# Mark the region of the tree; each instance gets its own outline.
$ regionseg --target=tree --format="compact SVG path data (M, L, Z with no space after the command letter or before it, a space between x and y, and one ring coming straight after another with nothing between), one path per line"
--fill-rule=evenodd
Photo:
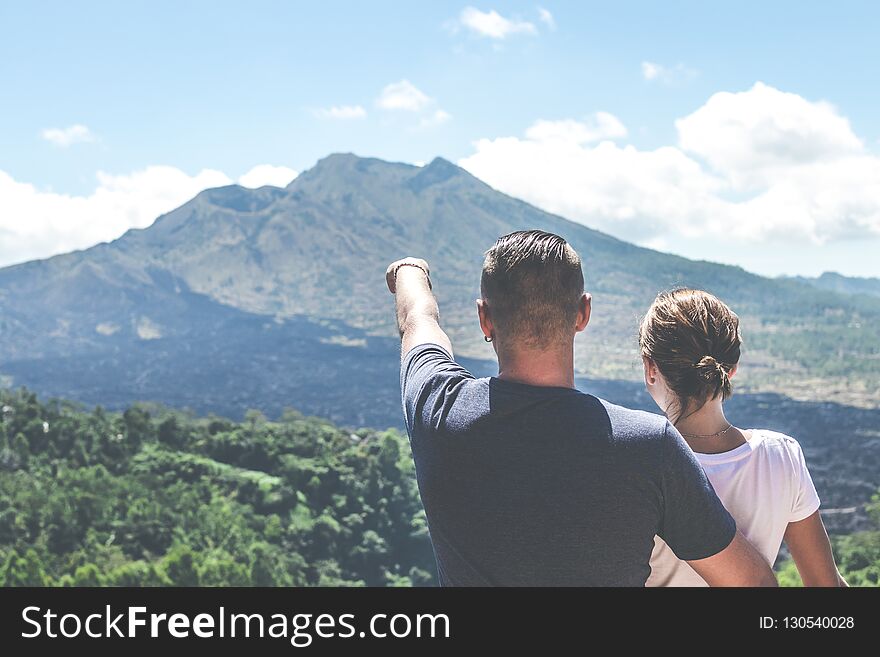
M231 586L246 586L250 584L250 574L247 566L237 562L228 552L217 552L204 556L199 572L199 581L202 586L226 587Z
M250 569L250 583L254 586L292 586L294 582L293 577L277 550L267 543L259 542L251 546L249 555Z
M178 586L183 587L188 586L193 587L199 585L199 575L194 554L188 546L180 545L171 550L161 561L160 567L171 586Z
M13 453L18 457L19 467L26 469L30 458L30 445L26 436L22 433L17 433L13 440L11 447Z
M73 576L73 586L82 587L97 587L105 584L105 579L101 574L97 566L90 563L77 568Z
M249 409L245 414L245 421L247 425L252 432L256 430L258 426L265 424L267 420L264 414L260 411L256 409Z
M156 569L153 565L143 561L134 561L122 565L112 571L107 578L107 583L114 586L131 587L160 586L170 583Z
M172 415L161 422L158 427L157 437L160 442L173 448L182 448L185 443L185 436L178 423L176 416Z
M47 586L49 582L44 571L40 560L35 550L29 548L23 557L18 555L15 551L10 552L5 563L0 568L0 586L16 587L37 586Z
M131 449L136 450L142 444L151 439L155 434L150 414L145 410L137 406L128 409L124 412L122 417L127 441Z

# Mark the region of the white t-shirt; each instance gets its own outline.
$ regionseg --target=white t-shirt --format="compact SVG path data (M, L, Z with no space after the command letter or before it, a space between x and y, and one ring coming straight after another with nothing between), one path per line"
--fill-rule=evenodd
M806 465L803 453L796 440L783 434L766 430L752 430L750 439L744 444L730 451L717 454L695 454L704 469L718 496L735 520L739 531L746 537L771 565L775 562L788 524L802 520L813 514L820 507L820 501ZM662 539L655 537L655 544L650 563L652 571L645 586L706 586L705 582L686 562L679 560Z

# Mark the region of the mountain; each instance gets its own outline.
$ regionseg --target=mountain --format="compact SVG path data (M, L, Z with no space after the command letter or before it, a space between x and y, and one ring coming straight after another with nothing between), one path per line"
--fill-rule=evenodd
M382 283L386 264L406 254L429 259L444 321L461 355L484 360L492 355L477 329L474 306L483 251L500 235L517 229L542 228L564 235L583 256L588 288L594 295L594 320L578 346L578 370L592 379L637 380L641 373L634 343L637 320L659 290L683 284L707 288L731 303L743 319L747 351L739 383L742 390L779 392L789 396L877 406L880 383L880 300L817 290L801 281L764 279L739 268L689 260L638 247L548 213L496 191L440 157L423 168L340 153L323 159L284 189L269 187L253 190L232 186L207 190L142 230L132 230L110 244L0 270L0 374L6 384L28 384L87 401L121 404L134 399L164 397L204 410L261 406L279 385L294 405L304 395L318 404L314 410L345 423L359 418L350 408L370 404L356 394L342 407L326 395L340 395L355 363L362 380L382 350L395 349L392 301Z
M593 321L578 343L579 386L615 402L654 410L642 386L635 341L638 319L658 291L678 284L707 288L728 301L743 318L746 348L730 417L741 424L765 426L796 435L804 446L826 506L858 510L828 517L834 530L861 528L866 521L863 505L877 489L880 458L880 299L819 289L803 281L762 278L735 267L693 261L634 246L499 193L451 163L439 158L424 167L332 154L294 180L286 189L229 187L207 190L146 228L86 250L0 269L0 386L26 386L40 393L120 410L141 399L240 419L250 407L277 418L287 406L349 426L401 426L398 380L399 343L393 325L393 302L382 277L388 262L406 255L424 256L430 262L444 322L465 365L479 375L493 374L492 352L477 327L475 309L483 251L500 235L517 229L542 228L564 235L583 256L588 291L594 295Z
M880 278L847 277L835 272L826 272L817 278L801 277L793 277L793 279L820 289L847 294L859 294L880 297Z

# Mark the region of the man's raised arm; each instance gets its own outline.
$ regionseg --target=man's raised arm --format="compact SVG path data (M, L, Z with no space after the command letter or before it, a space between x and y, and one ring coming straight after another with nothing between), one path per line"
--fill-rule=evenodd
M439 309L432 290L429 265L425 260L414 258L407 258L391 263L386 272L386 281L389 289L396 298L396 307L397 323L401 338L401 356L404 357L414 347L425 343L437 344L445 349L453 357L452 345L449 338L439 325Z

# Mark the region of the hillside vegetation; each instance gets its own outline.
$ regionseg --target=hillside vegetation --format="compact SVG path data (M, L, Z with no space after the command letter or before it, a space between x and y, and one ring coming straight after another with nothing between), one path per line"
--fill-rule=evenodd
M0 585L262 586L406 586L435 584L435 567L406 439L395 431L343 431L325 421L290 411L274 423L254 411L240 424L219 418L197 418L155 407L135 406L119 414L97 409L87 411L63 401L39 402L35 395L23 390L15 392L0 391ZM880 574L880 524L876 530L834 537L836 554L849 581L855 585L877 585ZM782 567L781 580L789 585L797 581L790 564ZM869 512L880 523L880 500L876 499Z
M217 418L196 419L168 411L135 406L122 413L86 412L64 402L40 403L32 393L0 392L3 420L0 436L0 585L11 585L404 586L434 584L434 563L406 441L396 431L346 433L324 421L290 411L278 422L269 422L255 411L241 424Z

